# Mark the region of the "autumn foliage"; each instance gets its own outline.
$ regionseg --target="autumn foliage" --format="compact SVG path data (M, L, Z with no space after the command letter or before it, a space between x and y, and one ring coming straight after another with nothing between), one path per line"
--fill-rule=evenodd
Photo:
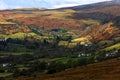
M26 32L24 33L29 32L31 31L28 27L24 25L10 24L3 24L5 25L0 25L0 33L3 34L12 34L20 32Z
M98 41L110 39L116 37L120 36L119 34L120 30L118 28L114 27L113 26L110 22L109 24L101 25L97 25L86 28L83 32L83 36L86 37L84 36L89 36L94 40Z
M81 23L74 20L63 20L51 18L41 17L31 17L29 18L17 18L16 20L25 24L33 24L39 27L40 28L52 29L63 28L68 29L81 28L84 24Z

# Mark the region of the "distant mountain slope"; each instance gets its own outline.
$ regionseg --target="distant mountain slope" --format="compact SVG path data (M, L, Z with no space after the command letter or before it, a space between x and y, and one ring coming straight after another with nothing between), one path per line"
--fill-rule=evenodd
M58 9L54 10L44 10L42 11L38 9L34 8L17 9L5 11L3 15L2 10L1 13L2 18L4 16L5 19L9 18L13 20L17 20L19 22L24 24L25 25L34 25L34 27L40 30L47 29L55 29L62 28L66 29L71 32L73 32L79 36L80 37L85 37L90 36L90 41L92 38L99 41L100 40L102 40L114 38L119 36L120 34L119 35L120 30L118 29L120 24L120 16L119 18L120 9L119 11L120 6L119 2L115 0L113 1L108 1L92 4L80 6L65 8ZM90 23L90 21L94 23L97 22L98 24L96 25L95 23L94 25ZM13 30L11 30L15 32L16 30L17 29ZM115 24L111 24L112 21ZM10 30L9 28L8 32ZM70 10L73 9L75 10ZM105 26L103 25L106 24ZM118 28L115 27L117 26ZM7 13L9 14L6 14ZM2 31L2 28L1 29Z
M67 9L80 10L86 10L94 8L107 7L107 6L120 5L120 1L118 0L114 0L110 1L106 1L92 4L84 5L72 7L60 8L63 9Z
M70 18L79 20L84 19L90 19L97 20L104 24L112 21L112 23L113 21L115 25L118 26L120 25L120 18L119 20L120 12L120 0L111 0L113 1L108 1L102 2L91 4L79 6L72 7L62 8L61 8L57 10L62 10L71 9L77 11L71 16L70 17Z
M118 16L120 16L120 12L119 8L120 10L120 5L116 5L118 4L114 5L108 6L103 7L90 9L84 12L88 13L89 11L89 13L92 12L100 12L113 15Z

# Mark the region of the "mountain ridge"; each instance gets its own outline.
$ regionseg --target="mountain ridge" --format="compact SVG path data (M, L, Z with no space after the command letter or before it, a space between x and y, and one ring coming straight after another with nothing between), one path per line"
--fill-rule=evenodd
M87 10L93 8L97 8L109 6L119 5L120 7L120 0L113 0L111 1L105 1L97 3L89 4L77 6L72 7L60 8L61 9L67 9L80 10Z
M50 9L62 7L70 6L81 5L87 3L85 4L89 3L87 1L75 0L61 0L63 1L57 0L50 0L52 1L44 0L29 0L25 2L26 1L22 0L16 2L16 0L0 0L0 8L3 9L8 9L23 8L32 8L30 7L37 8L46 8ZM91 0L90 3L95 2L101 2L99 1L93 1ZM102 0L100 1L104 1L106 0Z

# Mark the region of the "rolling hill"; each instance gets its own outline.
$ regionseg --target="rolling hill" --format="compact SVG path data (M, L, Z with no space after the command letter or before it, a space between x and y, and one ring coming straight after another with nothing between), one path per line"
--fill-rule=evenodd
M72 80L119 80L120 78L120 63L119 59L112 59L110 60L104 61L99 63L91 64L84 66L79 67L71 69L68 69L64 71L54 74L48 75L39 75L35 77L21 77L15 80L34 80L32 79L37 80L69 80L67 79Z
M4 10L0 12L1 22L3 23L4 21L4 25L10 23L16 24L16 26L14 26L9 29L10 28L6 26L5 28L3 27L0 28L2 34L13 34L19 32L30 32L32 31L30 27L32 24L32 28L39 30L38 32L42 30L62 29L64 28L66 31L74 33L77 37L78 38L85 37L85 38L87 37L89 41L94 40L99 41L104 40L108 40L119 37L120 36L119 31L120 33L119 27L120 23L119 19L120 21L119 15L120 17L120 9L119 11L120 6L120 2L117 0L111 0L113 1L108 1L97 3L85 5L72 7L55 9L48 9L42 10L34 8L18 9L8 10ZM24 27L19 27L22 26ZM74 37L73 39L75 39Z
M67 8L54 9L46 10L48 9L42 10L34 8L18 9L8 10L4 10L0 12L1 18L1 25L0 29L2 34L13 34L21 32L26 33L32 32L32 31L42 34L40 33L45 32L41 30L47 30L60 29L64 29L73 34L74 34L73 38L71 39L88 38L86 39L90 42L94 40L95 40L98 42L102 40L111 40L115 38L119 38L120 34L119 35L120 30L119 29L120 21L119 17L120 9L119 11L120 5L120 3L116 0L111 0L113 1L108 1L97 3L87 5L71 7ZM15 26L10 27L10 25L7 24L10 23L15 24ZM3 26L3 21L4 23L4 25L8 25L9 26Z

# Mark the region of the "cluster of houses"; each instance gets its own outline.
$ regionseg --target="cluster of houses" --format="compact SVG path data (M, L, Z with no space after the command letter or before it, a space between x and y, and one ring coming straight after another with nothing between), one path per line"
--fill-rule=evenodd
M0 41L5 41L9 38L0 38Z
M78 57L88 57L93 55L89 54L81 53L83 54L79 54Z
M105 54L107 55L104 56L109 57L113 57L120 56L120 54L118 50L117 50L113 52L109 52Z
M3 63L1 67L4 67L2 68L7 67L12 65L9 63Z

